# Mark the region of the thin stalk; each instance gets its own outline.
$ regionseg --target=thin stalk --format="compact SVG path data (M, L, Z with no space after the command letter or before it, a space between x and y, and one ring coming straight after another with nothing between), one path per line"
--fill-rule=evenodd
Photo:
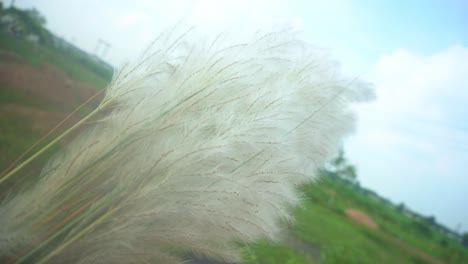
M56 233L51 232L46 236L51 236L44 241L43 241L38 245L33 245L24 250L21 254L10 261L6 263L8 264L13 264L11 263L20 264L23 262L28 258L35 253L45 245L67 230L66 228L63 228ZM58 229L62 226L68 222L72 221L72 223L78 222L80 219L84 217L85 216L74 217L78 215L84 210L90 207L97 200L93 199L79 209L68 217L63 221L56 227L54 228Z
M99 107L78 122L73 126L67 130L48 144L38 151L33 155L16 167L4 176L5 177L0 178L0 185L28 164L46 151L66 136L72 132L80 126L89 119L96 115L96 114L103 108Z
M114 207L107 212L87 227L81 231L73 237L64 243L62 244L57 248L37 263L39 264L43 264L47 262L48 260L54 256L59 253L75 241L90 231L104 220L110 216L114 213L120 208L118 207Z
M91 200L90 203L85 204L82 208L87 210L84 212L80 209L65 220L68 221L63 223L61 228L54 234L44 241L43 241L33 249L18 259L14 264L20 264L27 260L31 256L49 243L56 238L71 228L80 221L91 215L95 213L102 208L105 204L107 202L116 196L115 192L113 195L105 197L100 200L96 201L96 199ZM96 220L83 230L69 240L62 244L57 248L53 252L46 256L46 261L50 258L58 253L84 234L98 223L105 219L104 215L105 217L110 216L109 211L115 212L119 207L114 207ZM63 224L67 224L64 227Z
M13 167L26 155L35 147L39 144L55 131L62 125L72 116L77 113L80 109L91 101L103 92L105 90L102 90L95 94L83 103L72 112L69 114L58 124L45 135L36 142L24 152L0 174L0 179L4 175Z

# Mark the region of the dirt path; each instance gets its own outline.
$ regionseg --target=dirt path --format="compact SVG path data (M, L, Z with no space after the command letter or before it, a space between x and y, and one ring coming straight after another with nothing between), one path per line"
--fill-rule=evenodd
M345 210L345 214L355 222L359 224L367 227L373 230L375 230L379 229L379 228L376 222L369 216L361 211L356 209L351 208Z

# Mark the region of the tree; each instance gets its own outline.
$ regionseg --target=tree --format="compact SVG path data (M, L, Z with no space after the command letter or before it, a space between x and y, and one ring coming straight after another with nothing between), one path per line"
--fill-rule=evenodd
M468 232L465 232L462 236L462 244L466 247L468 248Z
M397 211L400 212L404 212L406 209L406 207L404 203L400 203L397 207Z
M357 181L357 177L356 168L354 165L346 165L346 167L342 169L342 171L341 172L343 177L353 182L355 182Z
M15 9L16 16L18 16L21 22L25 35L34 34L38 36L42 44L50 40L50 34L45 27L46 19L37 9L33 8L34 9L23 10Z
M437 226L437 222L435 217L433 216L428 216L427 218L426 216L424 220L428 223L428 224L433 226Z
M340 149L340 150L337 157L332 161L333 166L337 168L339 168L343 166L345 164L347 164L347 160L346 160L343 149Z
M46 23L46 19L37 9L33 8L25 11L27 14L34 22L43 27Z
M339 152L338 156L331 162L331 166L332 166L331 170L334 174L342 179L346 180L346 181L354 184L358 184L357 175L357 170L355 166L350 164L349 163L345 156L343 149L342 148Z

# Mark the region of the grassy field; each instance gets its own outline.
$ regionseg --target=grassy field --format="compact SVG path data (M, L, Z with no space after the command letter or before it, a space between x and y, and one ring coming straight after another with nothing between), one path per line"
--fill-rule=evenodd
M298 247L290 244L278 245L262 242L247 247L246 260L251 263L390 263L468 263L468 250L455 241L432 229L426 224L407 217L393 208L372 199L361 193L357 186L347 184L343 181L329 175L321 178L319 182L306 185L301 188L304 198L303 205L296 209L295 216L296 220L290 229L293 235L298 239L320 251L319 257L303 246ZM345 213L346 208L355 208L370 216L378 224L379 228L375 230L359 224L351 220ZM417 227L424 224L426 229Z
M408 217L394 207L373 199L364 193L357 185L349 184L332 175L327 175L316 182L301 187L300 191L303 195L303 204L295 210L295 222L288 227L289 233L285 243L279 244L263 241L254 244L242 245L246 263L254 264L269 263L398 263L468 263L468 250L455 241L434 229L426 222ZM12 53L22 59L38 67L48 63L63 71L74 80L84 82L102 89L109 82L111 73L104 71L93 71L86 63L71 55L57 49L35 45L15 38L4 33L0 33L0 51ZM26 127L33 121L23 115L9 114L0 117L0 150L5 150L0 158L1 170L14 157L18 156L46 132ZM0 82L0 105L11 104L18 104L44 111L55 111L58 109L37 102L26 94L22 94ZM10 189L25 183L22 179L32 178L31 174L37 174L37 170L56 149L54 149L37 161L6 187ZM379 228L373 229L355 222L345 212L350 208L359 210L372 218L377 224ZM0 194L5 193L5 189L0 189ZM35 181L27 181L31 184Z

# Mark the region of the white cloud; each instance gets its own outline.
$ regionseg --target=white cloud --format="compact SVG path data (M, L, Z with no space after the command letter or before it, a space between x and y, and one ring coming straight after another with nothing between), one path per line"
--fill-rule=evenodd
M380 58L371 75L377 90L377 102L360 108L360 132L348 143L350 155L359 167L362 183L388 196L395 201L402 201L426 214L435 214L439 219L453 228L462 221L464 228L468 231L468 212L466 208L468 197L464 194L468 188L468 170L465 163L468 158L468 112L466 106L468 99L468 47L454 46L431 56L422 56L406 50L398 50Z
M402 115L433 120L441 122L454 114L455 107L452 103L458 104L468 99L468 78L464 78L468 72L467 66L468 56L468 49L458 46L454 46L442 52L429 57L422 57L404 50L400 50L392 54L382 57L376 67L374 74L374 80L378 85L378 97L380 98L378 106L381 110L388 110L388 114L397 115Z

